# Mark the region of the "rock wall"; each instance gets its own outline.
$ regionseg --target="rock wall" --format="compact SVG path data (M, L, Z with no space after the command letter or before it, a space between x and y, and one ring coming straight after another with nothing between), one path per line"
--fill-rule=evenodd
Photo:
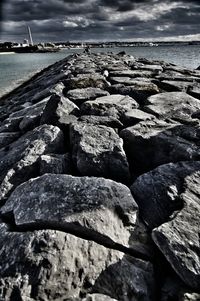
M0 271L0 301L12 301L89 300L100 301L109 300L130 301L185 301L200 300L200 106L200 70L187 70L165 62L136 59L127 54L75 54L47 68L0 100Z

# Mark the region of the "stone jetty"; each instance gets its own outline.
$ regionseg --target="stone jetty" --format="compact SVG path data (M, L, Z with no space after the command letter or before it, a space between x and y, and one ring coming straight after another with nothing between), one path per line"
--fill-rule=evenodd
M103 53L101 54L74 54L47 68L0 100L0 301L93 301L195 301L200 300L200 70L190 70L160 61L151 61L143 58L137 59L124 53Z

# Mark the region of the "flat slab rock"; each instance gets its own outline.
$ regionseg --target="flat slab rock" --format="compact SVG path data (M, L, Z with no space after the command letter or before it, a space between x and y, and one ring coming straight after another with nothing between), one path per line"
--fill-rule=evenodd
M108 116L112 116L118 118L124 114L125 112L139 107L138 103L132 98L129 96L119 95L121 94L115 94L117 95L112 95L98 98L94 101L88 101L82 104L81 109L82 116L83 115L89 115Z
M59 128L49 125L42 125L27 133L22 136L16 141L10 144L9 144L8 148L2 148L0 151L0 174L1 172L0 179L1 182L0 187L0 200L2 200L18 185L34 176L37 169L37 162L40 156L46 153L54 152L63 150L63 134Z
M66 95L69 99L78 105L82 104L84 102L89 100L93 100L99 97L101 97L109 95L109 93L108 92L103 90L99 88L95 88L89 87L90 88L86 88L69 90Z
M72 148L72 157L75 164L79 172L83 175L97 176L101 176L123 182L127 182L130 176L129 171L129 166L127 160L126 155L123 149L123 141L117 134L113 129L105 126L97 126L82 122L78 122L71 125L70 130L70 141Z
M129 240L131 233L137 221L137 206L133 198L129 189L123 184L101 178L87 177L75 177L68 175L59 175L47 174L35 179L32 179L16 188L9 198L6 203L1 209L2 215L6 216L13 215L17 226L27 225L32 226L42 225L48 228L55 224L55 227L59 227L65 231L74 233L79 236L88 237L103 244L109 244L113 246L117 243L127 247L129 246ZM127 226L123 226L125 218Z
M144 108L146 111L157 116L161 117L170 118L181 120L187 119L191 117L191 116L195 111L200 109L200 101L197 99L189 95L184 92L167 92L165 93L161 93L151 96L147 99L147 104Z
M124 141L124 146L132 173L138 175L148 171L158 166L166 163L193 160L197 161L200 157L199 139L200 137L200 127L196 126L184 125L173 121L167 122L156 119L141 122L131 127L126 128L120 132L120 137L122 137Z
M85 240L69 234L51 230L39 231L20 233L10 232L6 226L1 223L0 226L0 300L53 300L58 301L66 299L75 299L79 300L79 296L87 296L87 293L97 293L110 296L106 300L111 298L118 300L122 300L125 294L139 298L143 301L154 301L154 284L153 269L151 264L137 260L131 263L123 257L123 253L113 250L104 247L91 241ZM114 279L112 274L122 275ZM105 300L101 298L96 298L92 300Z

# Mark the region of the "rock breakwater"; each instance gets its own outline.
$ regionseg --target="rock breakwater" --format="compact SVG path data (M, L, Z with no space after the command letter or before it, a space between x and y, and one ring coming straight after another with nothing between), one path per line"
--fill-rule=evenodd
M134 58L125 54L75 54L47 68L0 100L0 285L0 301L62 301L67 300L102 301L106 300L133 301L185 301L200 300L200 79L200 71L184 69L169 63Z

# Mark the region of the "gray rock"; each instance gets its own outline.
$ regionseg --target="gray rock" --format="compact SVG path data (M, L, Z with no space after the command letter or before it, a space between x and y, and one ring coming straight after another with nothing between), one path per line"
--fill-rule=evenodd
M118 119L111 116L97 116L87 115L83 115L77 120L80 121L88 123L95 125L102 125L113 128L122 128L123 126L123 125Z
M151 63L153 64L141 64L137 63L135 67L133 64L132 69L137 69L144 70L153 71L156 75L156 72L162 72L163 70L162 66L157 64Z
M61 174L71 174L72 170L72 163L70 158L70 154L50 154L46 155L42 155L40 158L40 173L41 175L46 173Z
M182 125L179 123L166 122L155 119L153 120L149 120L139 123L134 126L126 128L120 132L120 137L122 137L124 141L124 148L126 152L131 170L134 174L139 175L152 169L160 165L171 162L198 160L200 159L200 151L199 144L200 130L199 126Z
M122 300L129 295L142 301L154 301L153 289L154 283L153 270L151 265L144 262L138 261L131 263L122 258L124 254L114 250L108 249L91 241L85 240L72 235L50 230L20 233L9 231L4 224L1 224L0 239L0 297L3 300L53 300L57 301L66 300L80 300L79 297L100 291L101 295L105 292L114 299ZM116 273L127 277L119 277L116 282ZM101 286L97 285L101 279ZM103 300L96 297L95 300ZM109 288L113 289L109 293ZM129 296L128 300L132 300Z
M71 115L76 114L79 110L79 108L72 102L67 98L56 94L55 94L53 95L52 95L47 104L41 117L40 123L43 124L50 124L57 125L60 127L65 128L66 124L68 124L69 117L70 113ZM73 117L72 118L74 121Z
M0 133L11 132L18 132L19 130L19 125L22 119L21 117L17 117L15 118L8 118L3 121L0 127Z
M75 177L68 175L46 174L42 176L28 181L18 186L1 209L2 216L13 216L15 220L15 224L20 227L37 227L60 230L93 240L103 245L113 248L118 244L122 246L129 247L129 240L131 235L137 222L137 206L133 198L129 189L124 185L107 179L90 177ZM126 224L123 223L126 219Z
M200 84L198 85L190 85L188 88L187 93L196 98L200 100Z
M183 92L187 92L189 86L191 86L191 82L177 81L169 80L165 80L160 82L158 83L160 84L158 84L160 88L168 92L177 92L175 91Z
M183 182L187 175L193 174L200 169L200 162L180 162L175 164L171 163L160 166L153 170L149 172L144 174L137 178L130 188L139 207L141 216L145 222L151 229L156 227L162 224L168 220L170 215L175 211L182 207L182 202L179 197L183 189Z
M1 171L0 179L1 183L0 188L0 197L1 201L18 185L32 177L34 177L37 170L37 163L40 156L46 153L59 151L63 151L63 135L59 128L52 126L48 125L44 125L37 128L32 131L28 132L16 141L10 144L8 149L4 148L0 150L0 173Z
M112 179L127 183L126 182L129 180L129 167L123 147L123 141L116 133L113 129L105 126L96 126L80 122L71 125L70 132L70 138L72 149L72 154L73 160L79 172L83 175L101 176Z
M9 118L24 117L22 118L34 115L41 115L43 111L43 110L47 103L49 98L46 98L41 101L33 105L30 105L26 107L25 108L15 112L11 114L10 114Z
M123 119L123 123L127 126L131 126L136 124L142 121L150 120L155 119L155 116L151 114L149 114L141 110L137 109L133 109L133 110L128 111L124 114Z
M95 88L89 87L90 88L85 88L79 89L69 90L66 95L69 99L75 103L75 104L80 105L84 102L88 100L93 100L99 97L101 97L109 95L109 93L108 92L103 90L99 88Z
M147 99L147 105L143 108L148 112L154 114L157 116L166 118L171 118L175 119L182 120L190 118L193 113L197 110L200 109L200 104L199 100L183 92L165 92L167 93L162 93L151 96Z
M4 147L8 145L19 138L20 134L19 132L7 132L3 133L0 133L0 148Z
M38 103L36 102L40 101L45 98L49 97L53 94L57 94L62 96L63 95L63 91L65 87L63 83L62 82L60 83L56 83L58 84L51 86L53 87L48 87L45 89L41 91L40 89L37 93L33 94L35 95L31 98L32 103Z
M81 109L82 116L83 115L90 115L107 116L111 116L116 118L120 118L126 112L132 109L134 109L138 108L138 105L136 101L132 98L128 96L121 95L115 94L117 95L112 95L98 98L94 101L88 101L82 104Z
M115 94L118 93L124 95L128 95L134 98L138 103L143 104L144 104L145 100L150 96L159 93L159 91L158 87L154 83L146 81L139 80L137 79L138 80L133 80L129 83L132 85L128 86L125 86L121 84L114 85L109 88L110 92Z
M110 86L109 82L106 81L105 77L96 73L97 74L80 74L76 76L64 81L64 83L66 87L68 90L80 88L86 88L90 87L99 88L104 90L105 89Z
M193 289L198 291L200 282L200 243L199 245L200 229L199 223L200 215L200 185L200 173L198 167L197 171L190 172L183 180L182 187L182 191L180 191L178 197L182 203L182 209L171 216L171 220L165 223L153 230L152 237L154 241L171 265L180 277L184 283ZM162 194L160 196L162 199Z
M199 301L200 299L200 294L198 293L187 292L183 292L180 297L179 300L180 301Z
M168 80L172 81L170 80L179 81L184 81L184 82L186 81L191 82L195 81L199 82L199 78L195 76L184 74L181 73L176 71L170 70L166 70L166 71L160 74L155 76L156 79L163 80Z

